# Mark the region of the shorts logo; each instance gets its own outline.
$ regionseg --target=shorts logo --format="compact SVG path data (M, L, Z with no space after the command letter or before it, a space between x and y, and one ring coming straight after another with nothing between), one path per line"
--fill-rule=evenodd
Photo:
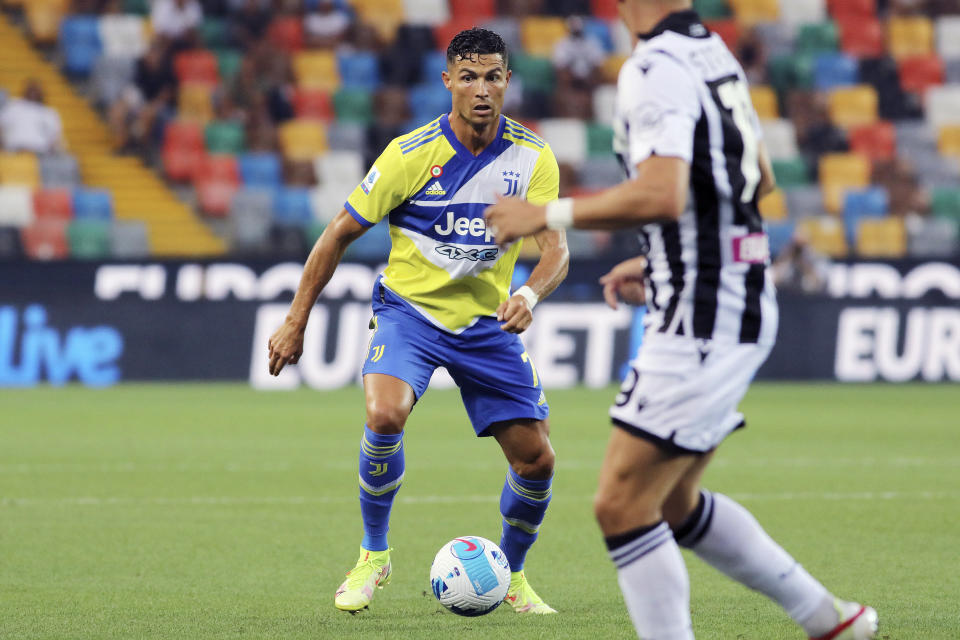
M379 345L372 348L371 353L370 361L374 363L378 362L382 357L384 353L385 349L385 345Z
M483 261L491 261L497 259L499 248L472 249L466 250L454 245L446 244L436 246L436 251L447 258L454 260L467 260L472 262Z
M438 180L435 180L427 189L425 192L426 195L439 195L441 196L446 195L446 191L442 185L440 184Z
M360 186L364 193L368 195L381 175L376 165L373 165L370 171Z
M441 177L443 174L443 167L439 165L433 165L430 169L430 173L432 177L437 178Z

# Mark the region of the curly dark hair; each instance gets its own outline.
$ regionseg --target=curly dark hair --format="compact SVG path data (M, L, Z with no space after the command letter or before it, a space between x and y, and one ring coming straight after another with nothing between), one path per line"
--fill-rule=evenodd
M492 31L478 27L462 31L452 38L447 49L446 55L448 62L453 62L458 59L472 59L474 55L498 54L502 56L505 66L508 61L508 57L506 45L501 36Z

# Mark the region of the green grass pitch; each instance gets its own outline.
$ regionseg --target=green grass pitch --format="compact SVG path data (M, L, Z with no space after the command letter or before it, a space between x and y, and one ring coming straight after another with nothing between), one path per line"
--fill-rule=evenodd
M610 426L604 415L614 391L571 390L551 393L553 441L558 457L553 504L526 567L533 585L561 614L537 619L518 616L504 606L485 618L463 619L443 611L428 591L428 570L436 549L456 535L473 534L499 539L497 504L506 464L493 439L475 440L455 391L430 391L413 413L406 436L407 474L393 514L394 580L362 615L350 616L333 609L333 592L355 559L361 534L355 469L364 408L359 388L333 392L257 393L241 385L122 386L98 391L75 388L1 391L0 401L0 638L240 638L477 639L634 638L591 508L591 498ZM742 404L750 427L728 439L707 475L707 486L741 500L786 548L837 594L873 604L881 613L881 638L904 640L960 639L960 428L957 386L839 386L757 384ZM693 617L697 639L800 639L804 635L774 605L686 555L691 576Z

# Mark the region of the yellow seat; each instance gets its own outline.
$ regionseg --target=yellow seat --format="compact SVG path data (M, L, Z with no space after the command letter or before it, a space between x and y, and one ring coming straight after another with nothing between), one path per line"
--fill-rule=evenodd
M185 83L179 88L178 105L179 119L205 124L213 118L212 89L209 85L201 84Z
M293 60L293 70L299 87L307 89L317 89L332 92L337 90L340 85L340 77L335 54L331 51L309 51L296 54Z
M314 120L300 119L288 120L281 126L278 133L281 148L285 157L293 161L311 161L318 155L327 151L326 131L322 123Z
M797 227L799 232L809 239L810 246L822 253L835 258L841 258L847 256L848 248L846 241L842 222L836 219L828 217L812 217L799 220Z
M877 219L863 219L859 222L856 232L856 251L861 257L882 258L901 258L906 255L907 247L907 233L902 219L893 217Z
M730 5L738 22L748 25L752 25L759 22L771 22L776 21L779 17L779 5L778 0L730 0Z
M831 92L829 99L829 112L830 120L836 125L842 128L849 128L874 124L878 119L878 98L876 90L870 85L858 85L857 86L838 88Z
M605 83L616 84L618 79L621 68L629 56L616 54L607 57L602 64L601 71Z
M405 22L405 9L403 0L352 0L351 4L365 23L373 27L385 44L391 44L395 38L399 26Z
M57 40L60 21L69 7L69 0L33 0L25 5L26 18L30 33L34 41L41 44L52 44Z
M564 20L559 17L531 16L523 19L521 23L521 38L524 50L529 55L541 57L551 57L555 46L558 42L567 36L568 32Z
M922 16L895 16L890 18L887 24L887 35L888 51L894 58L899 59L911 56L927 55L933 52L934 31L932 22L929 18Z
M753 104L759 118L762 119L776 119L780 118L777 97L775 92L770 86L762 85L750 87L750 93Z
M819 163L819 174L825 209L830 213L837 214L842 210L844 197L847 190L867 187L870 183L871 165L869 158L863 154L855 153L833 153L822 156Z
M940 128L938 135L938 148L940 153L944 155L956 156L960 156L960 125L947 125Z
M781 189L777 188L759 200L759 209L762 216L765 220L776 221L780 221L785 220L788 216L788 212L785 194Z
M31 188L37 188L41 182L39 163L36 156L31 153L0 153L0 183L6 185L23 186Z

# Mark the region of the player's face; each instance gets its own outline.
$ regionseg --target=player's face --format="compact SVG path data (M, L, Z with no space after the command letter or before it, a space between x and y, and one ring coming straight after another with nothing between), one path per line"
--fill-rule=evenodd
M448 70L443 73L444 84L452 94L452 106L454 114L475 128L481 128L498 121L511 75L500 53L482 55L476 54L468 58L458 59L448 64Z

